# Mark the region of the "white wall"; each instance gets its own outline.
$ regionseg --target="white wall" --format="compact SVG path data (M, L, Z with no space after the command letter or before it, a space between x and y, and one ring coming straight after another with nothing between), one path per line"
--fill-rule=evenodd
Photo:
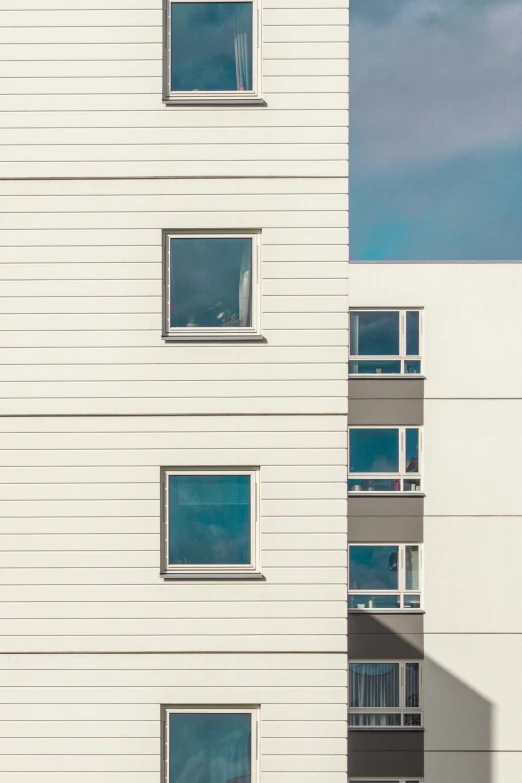
M160 780L161 746L160 704L240 704L261 705L260 765L263 783L343 783L346 778L346 660L344 655L215 655L173 654L100 656L102 655L74 655L0 656L0 680L3 698L0 707L0 775L7 780L52 782L63 778L72 783L99 780L127 783L156 783Z
M346 667L347 147L347 7L340 0L264 0L262 46L264 107L165 107L162 101L162 0L83 0L78 9L64 0L19 0L0 10L0 144L2 148L0 195L0 694L0 777L22 783L112 783L158 783L161 757L159 710L160 703L259 703L262 717L261 783L343 783L346 779ZM262 583L164 583L160 578L160 469L162 465L260 466ZM251 229L262 230L262 344L165 344L162 340L162 229Z
M522 750L519 727L521 638L520 571L522 504L520 497L522 375L517 358L518 336L522 331L522 312L518 303L522 286L522 265L514 264L359 264L350 266L350 306L424 307L425 426L424 430L425 512L424 540L425 584L425 701L426 783L435 783L442 778L449 783L508 783L520 777Z

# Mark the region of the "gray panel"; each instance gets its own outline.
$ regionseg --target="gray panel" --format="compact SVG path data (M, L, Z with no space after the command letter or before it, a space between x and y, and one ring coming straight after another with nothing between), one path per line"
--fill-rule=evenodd
M420 399L350 399L348 409L348 423L353 426L376 425L388 426L393 425L403 425L422 426L424 422L424 401Z
M424 379L414 378L381 379L377 377L369 379L350 379L348 384L349 402L348 420L350 425L411 425L422 426L424 419Z
M386 400L399 399L420 400L424 400L424 379L408 377L410 378L399 377L395 379L381 379L376 377L368 379L349 379L349 400L369 400L382 399Z
M350 729L349 733L348 750L348 772L350 777L373 778L424 777L424 732L416 730L358 730Z
M350 660L407 659L424 659L424 614L378 614L350 612L348 618L348 652Z
M369 494L355 497L351 495L348 499L348 534L349 542L376 543L392 542L394 543L423 542L423 518L424 498L420 496L393 496L377 497Z

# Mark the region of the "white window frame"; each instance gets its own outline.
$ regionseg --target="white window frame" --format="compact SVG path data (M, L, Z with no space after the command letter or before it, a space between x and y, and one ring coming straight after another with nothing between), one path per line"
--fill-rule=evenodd
M251 783L257 783L260 779L261 712L259 704L255 706L233 705L212 705L208 706L202 705L163 705L162 710L163 744L163 779L165 783L169 783L169 767L170 759L169 736L169 719L171 714L206 714L210 713L221 714L250 714L251 718Z
M390 778L383 778L379 777L363 778L359 777L353 778L349 778L348 783L423 783L424 778L414 777L405 777L397 778L398 777Z
M235 468L231 469L205 468L164 468L162 480L163 540L162 574L189 578L196 578L206 576L228 578L237 578L260 575L260 475L260 468ZM169 564L169 477L177 475L214 476L230 476L237 475L250 477L250 531L251 561L248 565L227 564L177 565Z
M349 544L348 553L348 585L350 585L350 550L361 546L374 547L398 546L398 590L356 589L348 587L348 596L367 595L397 596L400 600L400 609L394 608L380 608L375 609L371 607L349 608L349 612L372 612L376 611L385 613L401 611L408 613L415 613L423 610L423 545L417 542L401 543L357 543ZM406 550L409 546L419 548L419 590L406 590ZM420 606L416 608L403 606L406 596L420 596Z
M374 715L401 715L401 726L360 726L348 724L349 730L417 730L423 728L423 662L419 660L397 660L381 659L364 660L349 660L349 664L394 664L399 664L399 708L393 708L388 707L378 708L348 708L348 714ZM406 706L406 664L417 664L419 667L419 707L414 708ZM405 715L420 714L420 724L413 726L405 725L404 722ZM350 670L349 672L348 684L350 680Z
M349 490L348 495L365 495L369 494L394 495L416 495L423 492L423 462L422 458L423 450L423 428L415 425L411 426L356 425L358 426L349 426L348 445L348 466L350 462L350 431L355 430L367 429L384 430L399 430L399 469L397 473L386 472L380 473L376 472L368 473L347 473L350 481L356 479L364 480L379 479L399 480L401 489L396 491L390 490ZM418 445L418 473L406 472L406 432L410 429L417 429L419 434ZM404 482L417 480L419 484L417 490L404 490Z
M350 314L364 312L399 312L399 355L351 355L351 334L350 337L350 345L349 362L380 361L401 361L401 373L349 373L349 377L356 378L395 378L399 377L414 378L422 377L424 365L422 357L423 351L423 309L416 307L400 308L358 307L350 308ZM406 316L407 312L419 312L419 345L420 355L406 355ZM420 361L420 373L405 373L405 365L406 361Z
M233 341L262 339L260 317L261 305L260 275L261 253L261 230L241 231L192 231L170 230L164 232L163 317L163 339L167 341ZM227 238L250 239L252 243L251 318L252 325L243 327L170 327L171 276L171 239L220 239Z
M243 2L252 2L252 91L172 91L171 68L172 63L171 52L171 7L173 3L188 2L204 3L211 2L239 2L235 0L164 0L164 101L169 104L203 104L208 105L231 104L263 104L261 86L262 62L262 0L238 0Z

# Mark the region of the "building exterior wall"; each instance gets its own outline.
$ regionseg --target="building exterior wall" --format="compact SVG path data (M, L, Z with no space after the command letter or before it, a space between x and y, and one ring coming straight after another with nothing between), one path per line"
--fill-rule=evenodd
M263 783L344 783L346 779L346 622L347 198L347 10L343 1L264 0L262 12L263 106L166 107L162 100L163 16L161 0L85 0L78 9L61 0L49 4L22 0L0 9L0 145L0 209L3 213L0 235L0 515L0 777L23 783L159 782L162 768L161 704L256 704L261 710L261 767ZM261 479L261 582L167 582L160 578L161 523L160 470L163 466L259 467ZM162 338L162 230L254 229L261 232L261 343L166 343Z
M424 307L423 363L425 368L424 433L424 575L425 579L424 660L425 782L473 780L478 783L506 783L521 772L522 746L516 726L520 684L516 674L520 653L520 611L518 597L519 552L522 546L520 523L522 508L518 491L519 437L522 390L519 368L512 358L516 337L522 326L518 299L522 284L522 267L514 264L351 264L350 307Z

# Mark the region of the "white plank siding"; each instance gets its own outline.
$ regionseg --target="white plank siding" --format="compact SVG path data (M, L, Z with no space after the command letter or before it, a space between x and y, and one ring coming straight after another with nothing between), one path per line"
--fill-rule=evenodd
M0 173L6 177L179 176L346 176L348 10L338 2L280 2L264 3L262 31L262 92L267 105L261 109L166 107L162 106L162 13L160 0L135 6L86 3L74 10L67 4L51 9L23 0L19 9L0 9L0 99Z
M2 418L0 422L2 448L0 456L0 647L2 651L161 650L307 650L342 651L346 644L346 488L344 458L346 437L340 416L277 416L263 417L118 417ZM261 569L267 583L233 584L164 584L160 576L160 470L160 466L260 465Z
M293 654L266 656L163 654L148 655L0 656L0 732L0 773L14 780L53 780L91 781L96 779L158 783L161 757L160 703L195 704L213 702L223 704L261 704L260 768L264 780L286 783L299 777L308 782L340 783L346 770L346 712L345 708L346 668L344 655Z
M346 421L347 399L347 194L348 16L345 0L262 0L262 95L266 106L165 106L162 100L162 0L83 0L75 7L67 0L0 0L0 778L18 783L161 783L161 704L260 705L260 783L346 783L347 639ZM260 569L265 581L164 581L161 577L161 467L258 467L260 472ZM162 230L261 230L261 343L165 343L162 338Z
M299 180L296 186L285 180L241 180L234 194L235 181L201 180L49 182L43 195L40 182L3 182L0 187L0 346L0 411L9 414L62 412L80 414L89 403L92 413L146 413L157 404L156 412L263 412L299 412L342 413L346 408L346 370L347 288L345 250L347 197L343 180L323 180ZM261 345L164 345L162 338L162 228L212 229L225 227L262 228L261 293L262 331L266 341ZM126 345L132 351L113 350Z

